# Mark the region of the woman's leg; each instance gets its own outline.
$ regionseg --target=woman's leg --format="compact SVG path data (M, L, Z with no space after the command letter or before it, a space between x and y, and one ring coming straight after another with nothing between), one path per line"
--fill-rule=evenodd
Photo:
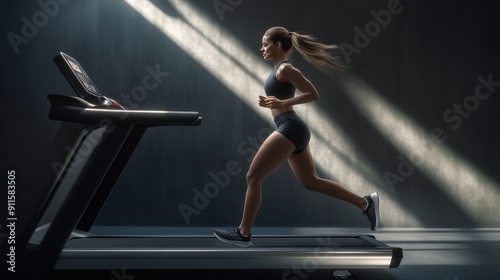
M288 158L295 148L295 145L278 132L273 132L263 143L256 154L250 166L247 176L247 189L242 220L239 228L241 233L245 235L250 234L259 208L261 203L262 195L261 185L263 180L284 162Z
M366 209L366 199L351 192L336 182L324 179L319 177L316 172L312 156L308 145L305 150L298 154L292 154L288 159L289 164L295 175L305 188L309 190L319 192L329 196L337 198L348 202L356 206L362 210Z

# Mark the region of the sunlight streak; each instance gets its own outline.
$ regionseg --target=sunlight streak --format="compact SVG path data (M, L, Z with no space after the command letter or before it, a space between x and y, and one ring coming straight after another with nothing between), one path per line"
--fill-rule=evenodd
M500 222L500 217L498 213L498 201L500 201L500 186L493 180L443 143L436 143L431 136L431 132L425 130L381 96L372 88L358 78L352 77L345 79L343 84L347 94L360 111L385 137L397 150L439 187L460 207L474 220L482 226L486 226Z

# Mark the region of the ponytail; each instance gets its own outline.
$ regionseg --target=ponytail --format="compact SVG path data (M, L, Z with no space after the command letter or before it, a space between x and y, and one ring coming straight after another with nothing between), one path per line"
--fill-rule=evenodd
M291 47L299 52L305 60L316 67L321 71L328 72L329 69L334 70L346 70L348 68L348 62L341 49L338 45L326 45L319 42L311 35L305 35L294 32L290 32L282 27L273 27L265 33L273 42L281 42L285 52L291 51Z
M334 70L344 70L348 68L347 64L342 61L346 59L345 58L341 50L337 45L327 45L317 42L315 38L310 35L304 35L294 32L290 32L292 44L295 50L297 50L305 60L324 72L326 69L323 68L330 68ZM332 49L331 53L327 52Z

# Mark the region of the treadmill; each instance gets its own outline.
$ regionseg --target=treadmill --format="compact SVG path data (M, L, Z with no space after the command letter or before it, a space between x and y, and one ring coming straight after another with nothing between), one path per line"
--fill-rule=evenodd
M304 279L302 274L309 271L332 270L345 279L359 279L346 271L397 268L403 257L401 248L387 246L370 235L297 235L257 235L252 237L253 247L241 248L219 242L211 233L206 235L148 235L116 236L91 234L91 228L132 154L147 128L161 126L198 126L203 122L198 112L168 111L127 110L116 101L102 95L78 61L62 52L53 59L78 96L48 95L51 105L48 119L63 122L37 174L32 177L33 181L21 196L24 206L18 210L18 221L16 233L17 277L21 279L47 279L55 273L66 273L71 280L90 271L106 273L105 279L113 278L110 272L134 271L134 275L161 272L168 274L201 272L206 275L231 271L231 278L237 272L247 275L256 272L273 272L285 279Z

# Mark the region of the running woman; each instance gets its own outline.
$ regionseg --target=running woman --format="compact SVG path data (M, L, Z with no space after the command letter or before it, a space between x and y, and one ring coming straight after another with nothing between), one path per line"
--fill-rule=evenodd
M306 61L323 71L334 70L343 70L348 67L342 61L342 57L330 54L328 50L339 50L338 45L326 45L317 41L311 36L289 31L282 27L272 27L263 34L261 51L265 61L273 61L275 67L265 82L264 89L267 96L259 96L258 105L270 109L277 128L262 144L250 165L247 175L247 188L242 219L240 225L232 231L228 231L216 229L213 234L223 242L242 247L248 247L252 245L251 238L252 228L262 200L262 181L287 160L296 177L306 189L318 192L348 202L361 209L368 219L371 225L371 230L376 230L378 226L380 217L379 210L379 199L377 193L373 193L364 197L356 195L338 183L333 181L320 178L316 172L312 155L309 147L310 131L304 121L299 118L292 106L311 102L319 99L319 95L313 84L297 69L288 60L293 50L298 51ZM299 95L295 96L295 89L301 91Z

